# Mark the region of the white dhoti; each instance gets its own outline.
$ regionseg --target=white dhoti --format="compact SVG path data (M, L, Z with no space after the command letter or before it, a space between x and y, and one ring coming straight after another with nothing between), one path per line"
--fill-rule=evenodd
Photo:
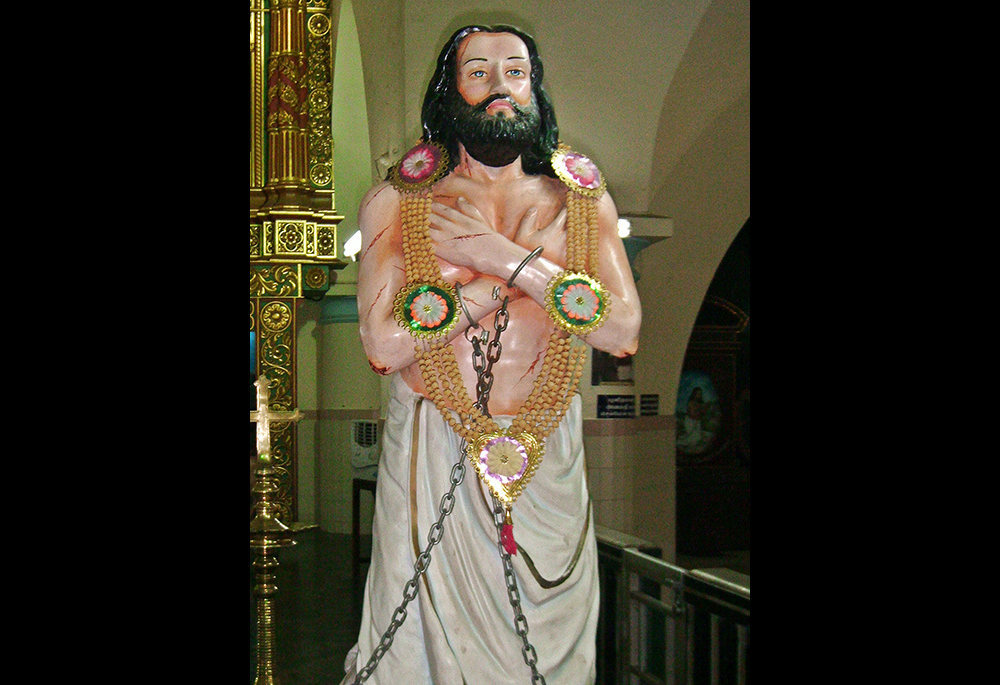
M442 541L431 549L431 562L394 641L367 682L392 685L497 685L530 683L531 673L522 654L523 641L516 631L503 570L489 492L466 459L466 479L456 488L454 510L445 519ZM543 462L511 511L518 552L512 559L529 638L537 653L537 667L550 685L581 685L595 681L595 638L599 607L599 592L596 541L590 514L581 426L581 402L577 395L559 427L546 440ZM417 556L427 545L429 528L440 517L441 497L449 490L452 469L459 457L460 439L450 428L431 401L413 392L397 374L393 380L378 475L371 564L366 584L359 642L345 665L348 683L376 649L403 597L404 586L413 575ZM509 418L493 417L503 428L510 424Z

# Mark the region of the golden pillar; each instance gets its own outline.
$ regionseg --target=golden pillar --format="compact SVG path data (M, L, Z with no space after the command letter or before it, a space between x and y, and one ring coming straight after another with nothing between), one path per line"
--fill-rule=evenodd
M336 279L336 271L347 265L338 256L337 225L343 217L336 214L333 177L332 102L333 18L326 0L250 0L251 88L250 228L250 321L256 379L264 375L272 380L270 407L280 412L297 406L296 301L302 298L321 299ZM296 430L294 424L276 425L271 434L271 457L277 491L272 499L279 518L290 524L296 520Z

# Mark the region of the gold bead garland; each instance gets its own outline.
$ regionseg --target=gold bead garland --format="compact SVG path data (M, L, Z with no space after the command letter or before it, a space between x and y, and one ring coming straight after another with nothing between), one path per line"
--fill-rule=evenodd
M408 284L423 282L444 282L434 260L435 256L429 233L429 219L432 201L430 189L401 195L401 210L403 225L412 229L403 231L403 243L404 265Z
M567 200L567 256L566 269L551 280L546 286L545 308L556 325L570 334L585 336L603 325L610 310L611 297L597 278L599 270L599 233L597 199L605 193L605 179L590 159L561 144L552 157L553 170L569 189Z
M567 254L566 267L567 271L585 272L596 274L598 270L598 258L599 254L598 243L599 234L597 220L597 205L593 198L587 197L571 190L567 197Z
M571 188L567 198L567 268L547 283L544 304L546 310L556 325L568 333L579 336L585 336L602 326L610 312L611 298L601 283L595 276L598 270L599 258L599 230L596 198L576 192Z
M400 212L403 229L402 240L406 285L397 293L394 304L395 319L416 337L427 339L439 339L454 328L458 321L458 294L455 286L444 281L437 263L429 231L429 219L432 201L430 187L401 193L400 200ZM434 312L438 316L431 316L429 312Z
M451 429L468 443L467 455L480 477L500 500L509 506L519 496L540 464L544 451L544 441L561 422L578 388L586 358L587 346L571 336L572 331L564 326L554 329L549 338L540 370L525 403L518 409L508 430L502 430L496 422L476 407L464 383L452 345L443 340L443 330L430 335L410 330L417 339L415 355L427 393ZM453 286L444 282L430 236L429 219L433 193L430 186L415 188L396 185L400 192L404 264L407 282L397 299L416 288L431 286L454 292ZM567 271L579 275L596 274L599 250L596 194L584 195L571 188L567 198ZM491 438L503 439L512 438L524 447L528 455L523 473L511 482L502 484L488 475L479 458L479 449Z

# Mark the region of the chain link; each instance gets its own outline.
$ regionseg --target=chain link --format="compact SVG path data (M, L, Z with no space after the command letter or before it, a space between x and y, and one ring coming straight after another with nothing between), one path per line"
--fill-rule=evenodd
M468 338L473 346L473 367L478 376L477 387L477 402L473 405L485 415L489 416L488 405L489 397L494 381L492 370L493 364L499 361L502 351L502 345L500 341L500 334L507 329L509 321L509 315L507 311L509 297L505 297L503 303L496 313L494 321L495 335L492 340L488 340L489 334L484 330L481 341L479 337ZM482 348L483 342L487 345L485 355ZM495 298L498 293L494 291Z
M546 681L537 669L537 652L528 639L528 624L522 610L519 592L510 554L504 546L502 530L506 522L506 510L495 495L491 493L494 521L498 537L498 549L502 562L509 600L514 612L514 627L522 642L522 655L532 674L532 683L544 685ZM486 357L487 365L482 371L476 370L480 375L478 388L479 394L478 405L485 415L489 416L487 406L489 391L493 381L491 370L494 363L499 360L502 349L500 341L501 334L507 327L509 320L507 309L509 297L505 298L495 317L495 337L487 344ZM477 352L482 355L478 342L473 342L474 352L474 359ZM498 297L495 289L494 298ZM484 340L488 334L484 332Z
M392 643L396 632L407 617L407 605L417 596L420 576L426 573L431 560L430 551L442 540L444 519L452 512L455 502L454 491L464 481L465 471L464 457L468 443L464 438L461 442L459 459L452 469L450 490L442 497L439 507L439 518L429 529L427 546L418 556L414 566L414 574L404 587L402 602L394 612L389 626L365 666L358 673L352 685L358 685L368 679ZM498 537L498 550L501 558L509 600L514 612L514 626L523 643L522 655L532 674L532 683L546 685L546 681L537 669L537 653L528 639L528 624L522 610L519 592L511 558L503 543L502 529L505 522L505 508L492 493L493 515ZM477 402L473 405L487 416L489 395L493 382L492 367L499 359L502 352L500 336L510 322L507 307L510 298L506 296L495 317L495 337L490 341L488 332L484 331L482 341L477 337L469 337L466 329L466 337L473 345L473 366L477 374ZM488 346L484 354L481 346L483 342ZM494 289L495 300L499 289Z
M431 527L426 548L419 554L414 565L414 574L404 587L402 602L394 612L389 626L365 666L358 673L352 685L366 682L392 643L396 632L402 625L407 616L406 606L417 596L420 576L426 572L431 561L430 550L441 541L443 534L443 521L452 512L455 502L454 494L456 487L463 482L466 470L464 459L466 443L463 438L459 459L451 470L451 489L442 497L439 507L439 518Z
M545 685L546 681L537 669L537 652L528 639L528 627L527 620L522 611L519 592L511 558L503 543L502 534L502 529L505 522L505 509L496 497L492 494L494 523L497 529L498 539L498 548L503 566L509 601L513 609L515 630L522 640L522 655L532 674L532 683L539 683Z

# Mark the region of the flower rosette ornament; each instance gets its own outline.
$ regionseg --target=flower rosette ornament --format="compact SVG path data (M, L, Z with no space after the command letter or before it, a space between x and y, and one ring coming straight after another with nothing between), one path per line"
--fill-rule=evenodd
M418 283L401 289L397 295L394 305L394 315L398 323L415 337L424 338L434 338L445 334L455 326L457 321L457 294L453 286L446 284L434 284Z
M558 177L571 189L585 196L595 198L599 197L605 192L606 184L604 177L594 162L587 157L561 144L551 158L552 167Z
M549 315L560 328L576 335L586 335L603 325L610 308L610 298L600 281L584 273L564 271L552 280L547 287L545 302Z
M409 150L402 158L390 171L389 178L392 184L399 190L403 192L414 192L430 188L448 172L449 159L447 151L441 146L435 143L426 143L422 142Z
M514 502L531 479L540 464L544 451L544 444L529 433L509 434L505 431L482 434L466 446L466 454L476 472L483 482L500 501L508 505Z

